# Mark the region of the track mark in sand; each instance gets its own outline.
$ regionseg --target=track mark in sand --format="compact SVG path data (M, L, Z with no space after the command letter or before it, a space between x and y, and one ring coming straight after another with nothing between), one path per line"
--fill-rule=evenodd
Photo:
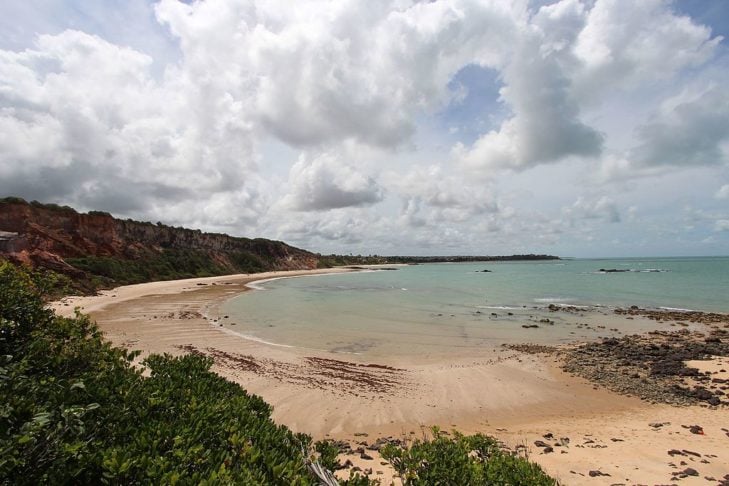
M311 389L319 389L337 394L347 394L360 397L366 394L390 394L406 391L411 388L406 370L378 364L363 364L317 357L305 357L301 363L279 361L268 358L259 358L243 354L228 352L209 347L202 349L189 344L176 346L177 348L187 352L212 358L217 366L233 371L242 371Z

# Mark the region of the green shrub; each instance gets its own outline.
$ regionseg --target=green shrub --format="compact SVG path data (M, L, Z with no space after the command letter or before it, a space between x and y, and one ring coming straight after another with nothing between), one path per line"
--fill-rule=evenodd
M323 441L316 441L314 449L318 453L320 464L329 470L333 471L340 468L340 464L338 460L339 448L330 440Z
M161 484L315 484L307 468L304 453L311 439L275 424L270 418L271 408L262 400L210 371L211 360L198 356L151 356L145 361L151 375L147 378L131 364L136 355L111 346L87 317L78 314L70 319L56 316L44 308L38 287L27 273L7 263L0 263L0 332L2 347L0 362L0 480L5 484L66 484L70 483Z
M113 284L119 285L139 283L156 280L168 280L184 278L203 277L226 274L230 272L216 263L212 258L202 251L196 250L180 250L166 249L158 254L148 255L139 259L125 259L113 257L90 256L65 259L67 263L96 277L99 284L106 286Z
M502 451L495 439L481 434L465 436L456 432L452 438L442 436L438 429L434 427L432 440L417 440L406 448L389 444L382 449L382 456L390 462L407 486L432 485L511 485L540 486L555 485L556 481L545 474L539 466L524 459Z

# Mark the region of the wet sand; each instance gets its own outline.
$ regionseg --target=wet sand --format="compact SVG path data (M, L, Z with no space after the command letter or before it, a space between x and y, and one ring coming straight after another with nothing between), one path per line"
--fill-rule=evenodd
M468 356L417 361L405 355L377 358L376 363L363 357L272 345L247 339L222 325L216 309L222 302L246 289L246 283L273 277L346 271L340 268L305 272L281 272L151 283L122 287L91 297L69 297L53 305L62 314L71 314L76 306L93 317L113 344L143 351L142 358L150 353L202 353L215 359L214 370L274 405L274 419L296 431L309 433L316 438L342 439L362 448L381 437L406 438L419 437L432 425L467 433L484 432L496 437L512 448L517 447L565 484L665 484L675 482L673 473L692 468L699 474L681 479L680 484L706 484L710 478L720 479L729 472L729 436L723 428L729 427L728 408L682 407L649 404L638 399L619 395L562 372L553 357L524 354L511 349L489 348ZM391 473L378 459L376 451L368 451L373 460L352 456L353 462L389 484ZM695 434L681 426L700 425L705 433ZM534 444L538 439L550 445L552 453ZM621 320L622 316L603 316Z

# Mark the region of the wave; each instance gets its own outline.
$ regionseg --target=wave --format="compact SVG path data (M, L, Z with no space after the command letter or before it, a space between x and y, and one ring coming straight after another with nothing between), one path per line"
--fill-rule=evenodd
M535 301L533 302L544 303L553 303L557 304L562 303L566 303L574 301L575 299L567 297L545 297L543 298L537 298L533 299Z
M520 307L508 306L500 306L496 305L492 306L486 306L478 305L474 307L476 307L481 309L485 309L506 310L518 310L522 308Z
M590 309L598 307L601 307L598 305L580 305L564 303L558 303L560 302L554 304L558 307L570 307L580 309Z
M306 274L282 276L274 277L258 280L245 284L246 287L255 290L270 290L262 286L262 284L277 280L290 279L295 278L314 277L334 275L338 275L341 273L335 272L326 272L324 273ZM361 270L360 273L372 272L375 270Z
M701 312L694 309L681 308L662 306L659 307L659 309L663 310L679 312Z
M216 327L216 329L219 329L227 333L232 334L245 339L259 343L271 346L287 348L293 348L296 346L282 344L269 341L248 334L244 334L225 327Z

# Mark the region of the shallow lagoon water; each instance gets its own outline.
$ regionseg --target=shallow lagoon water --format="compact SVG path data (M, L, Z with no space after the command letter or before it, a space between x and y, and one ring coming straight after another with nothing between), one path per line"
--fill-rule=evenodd
M556 344L610 334L610 329L619 328L620 332L642 332L662 325L641 320L626 321L613 315L613 308L631 306L729 312L729 257L708 258L675 258L494 262L403 266L388 270L278 279L254 284L254 290L235 297L223 304L220 311L231 316L225 323L230 328L249 337L272 344L371 356L456 354L465 356L506 343L529 342ZM579 313L548 312L548 304L579 306ZM599 325L605 326L603 331L597 332ZM535 324L539 328L523 328Z

